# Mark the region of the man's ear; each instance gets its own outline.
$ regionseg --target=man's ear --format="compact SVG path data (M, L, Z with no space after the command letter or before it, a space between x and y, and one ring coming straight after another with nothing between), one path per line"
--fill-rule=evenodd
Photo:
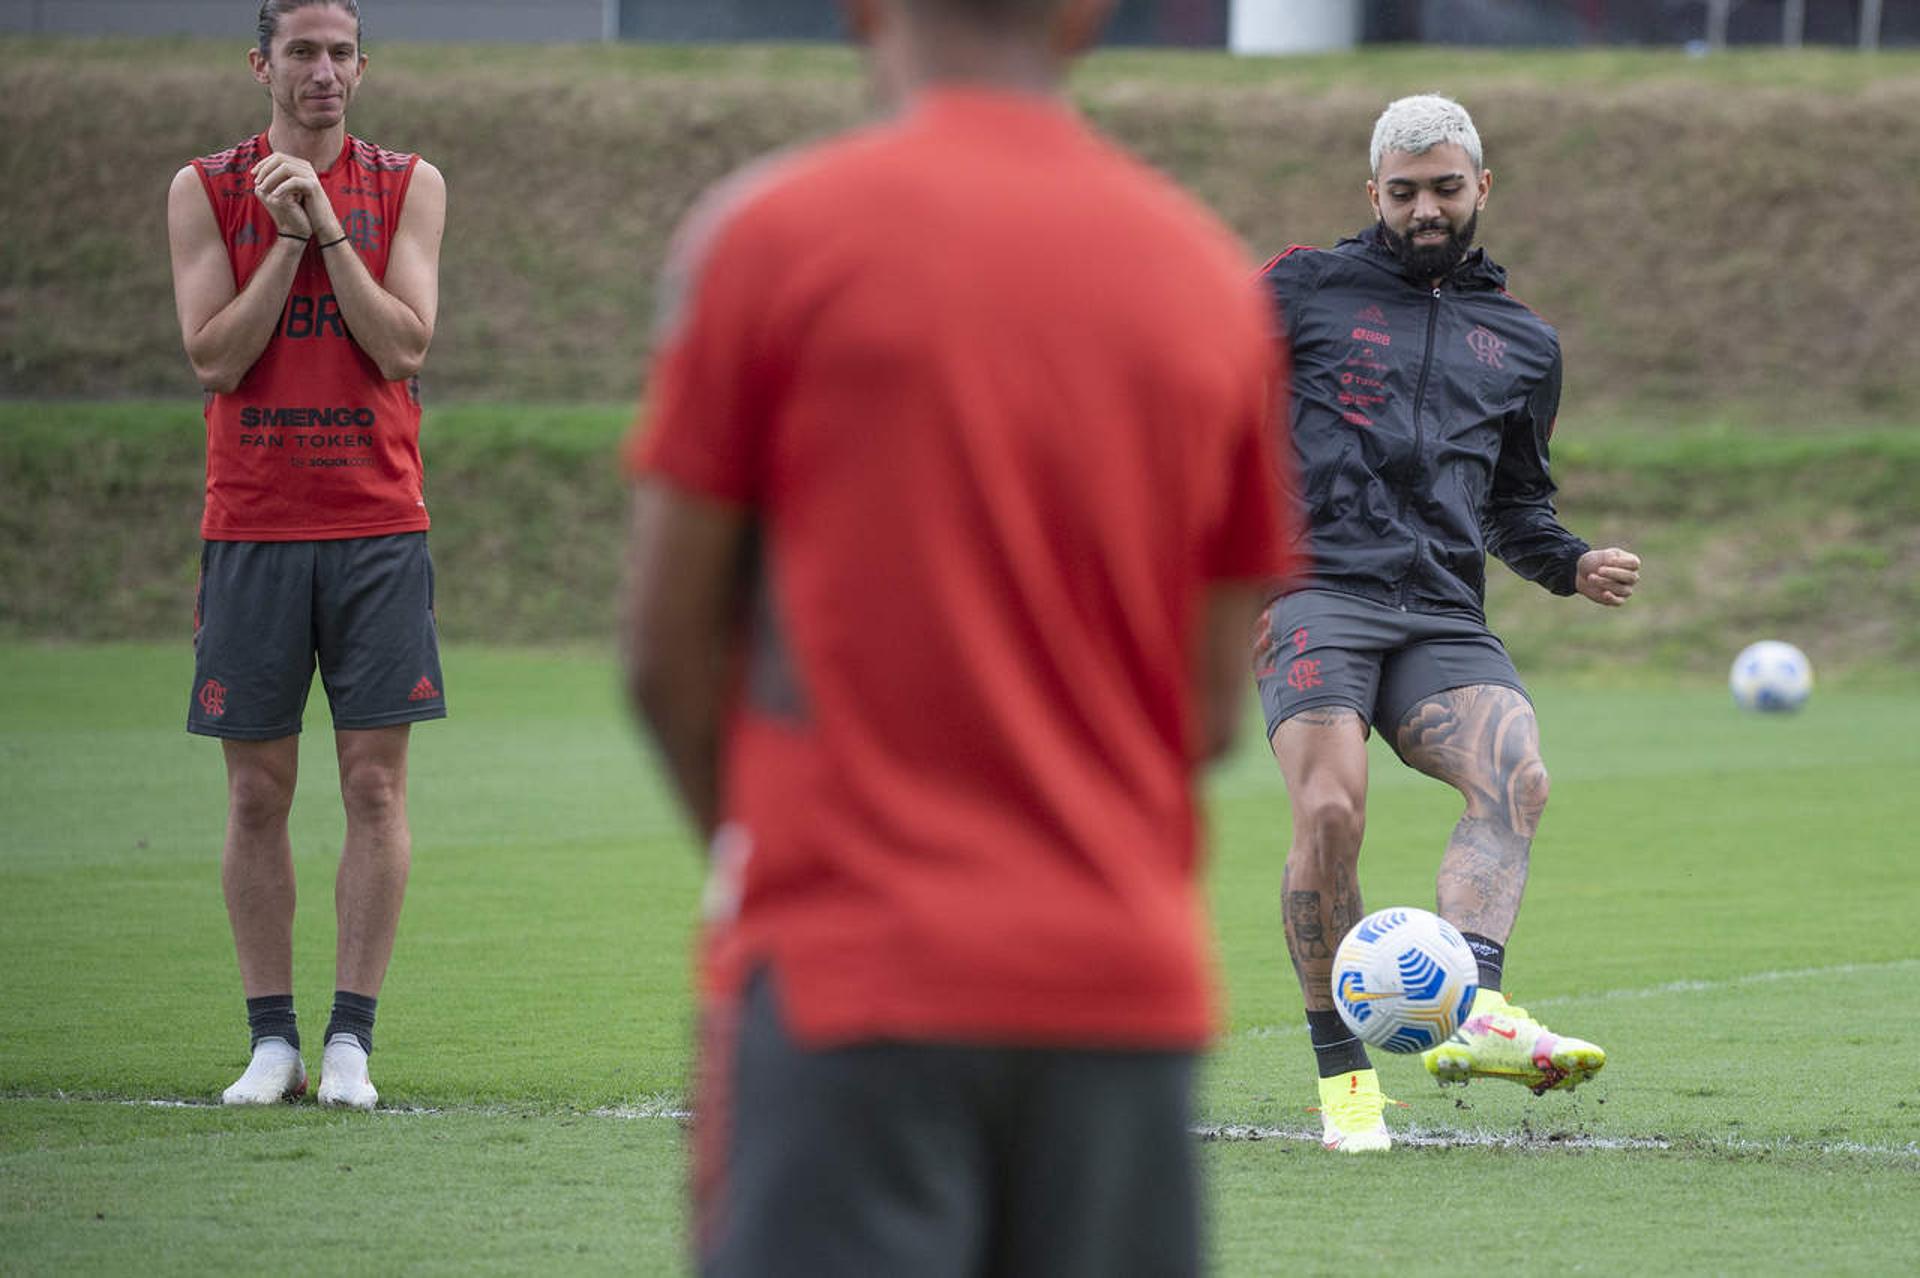
M882 20L879 11L879 0L840 0L842 11L850 37L858 44L870 44Z
M1064 58L1076 57L1096 44L1117 0L1065 0L1053 22L1051 43L1055 53Z

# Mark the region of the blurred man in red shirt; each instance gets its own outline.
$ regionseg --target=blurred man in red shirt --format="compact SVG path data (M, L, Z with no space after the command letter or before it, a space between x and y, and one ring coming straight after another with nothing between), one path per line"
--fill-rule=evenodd
M696 1152L698 1248L707 1273L1188 1273L1200 1264L1190 1121L1193 1063L1214 1025L1193 786L1196 765L1226 748L1244 701L1245 635L1292 560L1287 494L1278 469L1275 348L1251 268L1227 231L1173 186L1091 132L1058 92L1067 60L1094 39L1109 0L851 0L847 10L895 114L884 123L752 167L714 190L683 226L668 272L647 420L634 436L635 502L626 636L631 693L711 854Z

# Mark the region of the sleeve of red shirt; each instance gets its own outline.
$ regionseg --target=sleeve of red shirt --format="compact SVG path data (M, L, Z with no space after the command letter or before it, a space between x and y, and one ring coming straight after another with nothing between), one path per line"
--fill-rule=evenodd
M1246 405L1227 448L1229 480L1203 568L1215 580L1265 580L1283 584L1301 568L1299 516L1291 448L1282 448L1289 418L1290 374L1284 344L1267 339L1263 326L1261 340L1252 347L1258 353L1248 360Z
M629 474L654 476L691 493L733 504L753 505L759 490L758 473L768 421L766 383L771 363L766 346L765 288L768 278L753 250L756 238L742 229L743 195L721 188L690 213L677 234L660 282L655 355L645 403L626 444L625 459Z

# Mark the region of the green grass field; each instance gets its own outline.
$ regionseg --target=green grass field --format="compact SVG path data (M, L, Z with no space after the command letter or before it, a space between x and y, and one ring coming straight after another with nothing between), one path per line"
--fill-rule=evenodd
M675 1272L683 1267L683 1129L690 1021L687 961L698 879L694 852L616 701L612 667L599 653L453 648L445 664L455 718L418 730L414 758L415 871L373 1062L386 1109L373 1116L326 1114L310 1104L231 1114L209 1104L245 1063L245 1026L216 874L223 794L217 746L180 731L191 661L184 646L0 646L0 1268L6 1272ZM1256 737L1211 779L1214 900L1232 1018L1201 1094L1217 1272L1232 1275L1438 1269L1449 1246L1498 1245L1502 1259L1582 1272L1910 1272L1920 1248L1920 1032L1909 994L1920 974L1916 928L1920 686L1822 689L1799 717L1743 716L1716 686L1599 687L1584 680L1536 687L1554 790L1509 968L1508 989L1546 1020L1609 1046L1609 1070L1579 1094L1541 1098L1486 1082L1443 1095L1406 1059L1380 1061L1405 1142L1386 1158L1337 1160L1316 1148L1310 1060L1275 917L1286 800ZM1363 877L1370 905L1429 902L1437 847L1456 814L1451 794L1378 756ZM311 738L294 832L304 905L297 934L297 993L310 1037L323 1025L330 988L330 878L340 829L327 733Z

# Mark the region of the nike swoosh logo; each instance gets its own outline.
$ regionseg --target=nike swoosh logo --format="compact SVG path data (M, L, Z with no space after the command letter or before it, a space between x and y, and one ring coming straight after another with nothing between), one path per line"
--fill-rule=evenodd
M1503 1037L1510 1040L1515 1039L1517 1035L1517 1030L1513 1029L1503 1029L1494 1025L1487 1026L1489 1032Z
M1351 992L1343 995L1348 1001L1357 1002L1371 1001L1381 999L1402 997L1401 993L1389 991L1390 992Z

